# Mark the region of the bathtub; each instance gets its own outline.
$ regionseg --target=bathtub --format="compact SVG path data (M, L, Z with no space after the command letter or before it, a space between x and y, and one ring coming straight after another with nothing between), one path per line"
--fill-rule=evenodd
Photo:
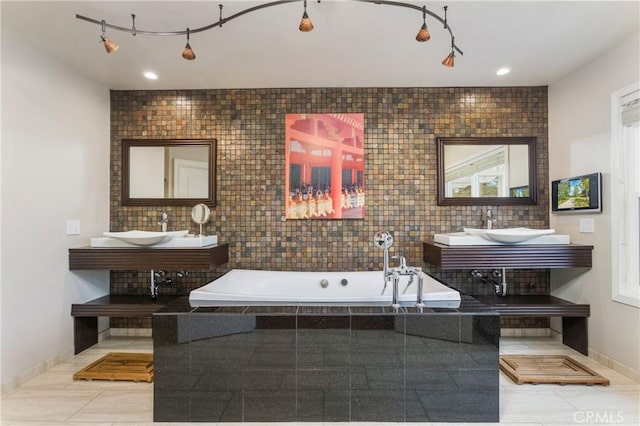
M221 277L191 292L189 298L192 307L231 305L351 305L383 306L391 304L393 284L388 283L383 294L383 271L345 272L316 272L270 271L234 269ZM423 288L423 300L426 307L458 307L460 303L460 296L459 292L441 283L425 273ZM408 288L409 276L402 276L399 287L399 301L401 305L414 306L416 301L417 276Z

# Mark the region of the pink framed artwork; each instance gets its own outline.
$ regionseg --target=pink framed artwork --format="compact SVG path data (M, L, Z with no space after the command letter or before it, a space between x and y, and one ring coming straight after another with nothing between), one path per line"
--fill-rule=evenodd
M364 113L329 113L327 114L285 114L286 161L285 174L286 195L286 219L363 219L365 215L364 148Z

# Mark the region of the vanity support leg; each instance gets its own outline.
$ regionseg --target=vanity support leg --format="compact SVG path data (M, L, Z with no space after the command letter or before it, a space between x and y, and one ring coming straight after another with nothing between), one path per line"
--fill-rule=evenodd
M564 344L583 354L588 356L588 345L587 322L587 317L562 317L562 328L563 344Z
M98 343L98 317L74 317L74 352L76 355L94 345Z

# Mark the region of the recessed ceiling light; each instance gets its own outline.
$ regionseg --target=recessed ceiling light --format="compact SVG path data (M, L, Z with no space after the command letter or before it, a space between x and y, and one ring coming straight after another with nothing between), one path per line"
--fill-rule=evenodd
M501 76L503 76L509 73L510 73L510 68L506 67L504 67L497 70L496 75Z
M154 80L158 79L158 75L151 71L148 71L144 73L144 75L147 79Z

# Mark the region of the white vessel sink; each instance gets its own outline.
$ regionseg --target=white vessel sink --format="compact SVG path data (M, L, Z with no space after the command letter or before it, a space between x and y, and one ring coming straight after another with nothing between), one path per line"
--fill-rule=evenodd
M116 232L104 232L103 235L108 238L127 244L127 246L131 245L136 246L152 246L166 242L177 237L183 236L188 234L188 230L165 232L157 232L133 230L134 231Z
M533 229L520 227L522 228L489 229L463 228L464 232L471 235L477 235L487 239L499 242L512 244L513 243L518 243L527 241L540 236L554 234L556 230L550 229Z
M545 245L565 245L570 243L570 235L555 234L555 230L551 229L541 230L526 228L511 228L486 230L488 229L464 228L464 232L459 232L439 234L434 234L434 242L452 246L498 245L514 244Z
M218 243L218 235L199 235L189 234L188 230L183 231L160 232L138 231L114 232L105 232L102 237L91 238L91 247L140 247L140 246L153 248L172 247L202 247Z

